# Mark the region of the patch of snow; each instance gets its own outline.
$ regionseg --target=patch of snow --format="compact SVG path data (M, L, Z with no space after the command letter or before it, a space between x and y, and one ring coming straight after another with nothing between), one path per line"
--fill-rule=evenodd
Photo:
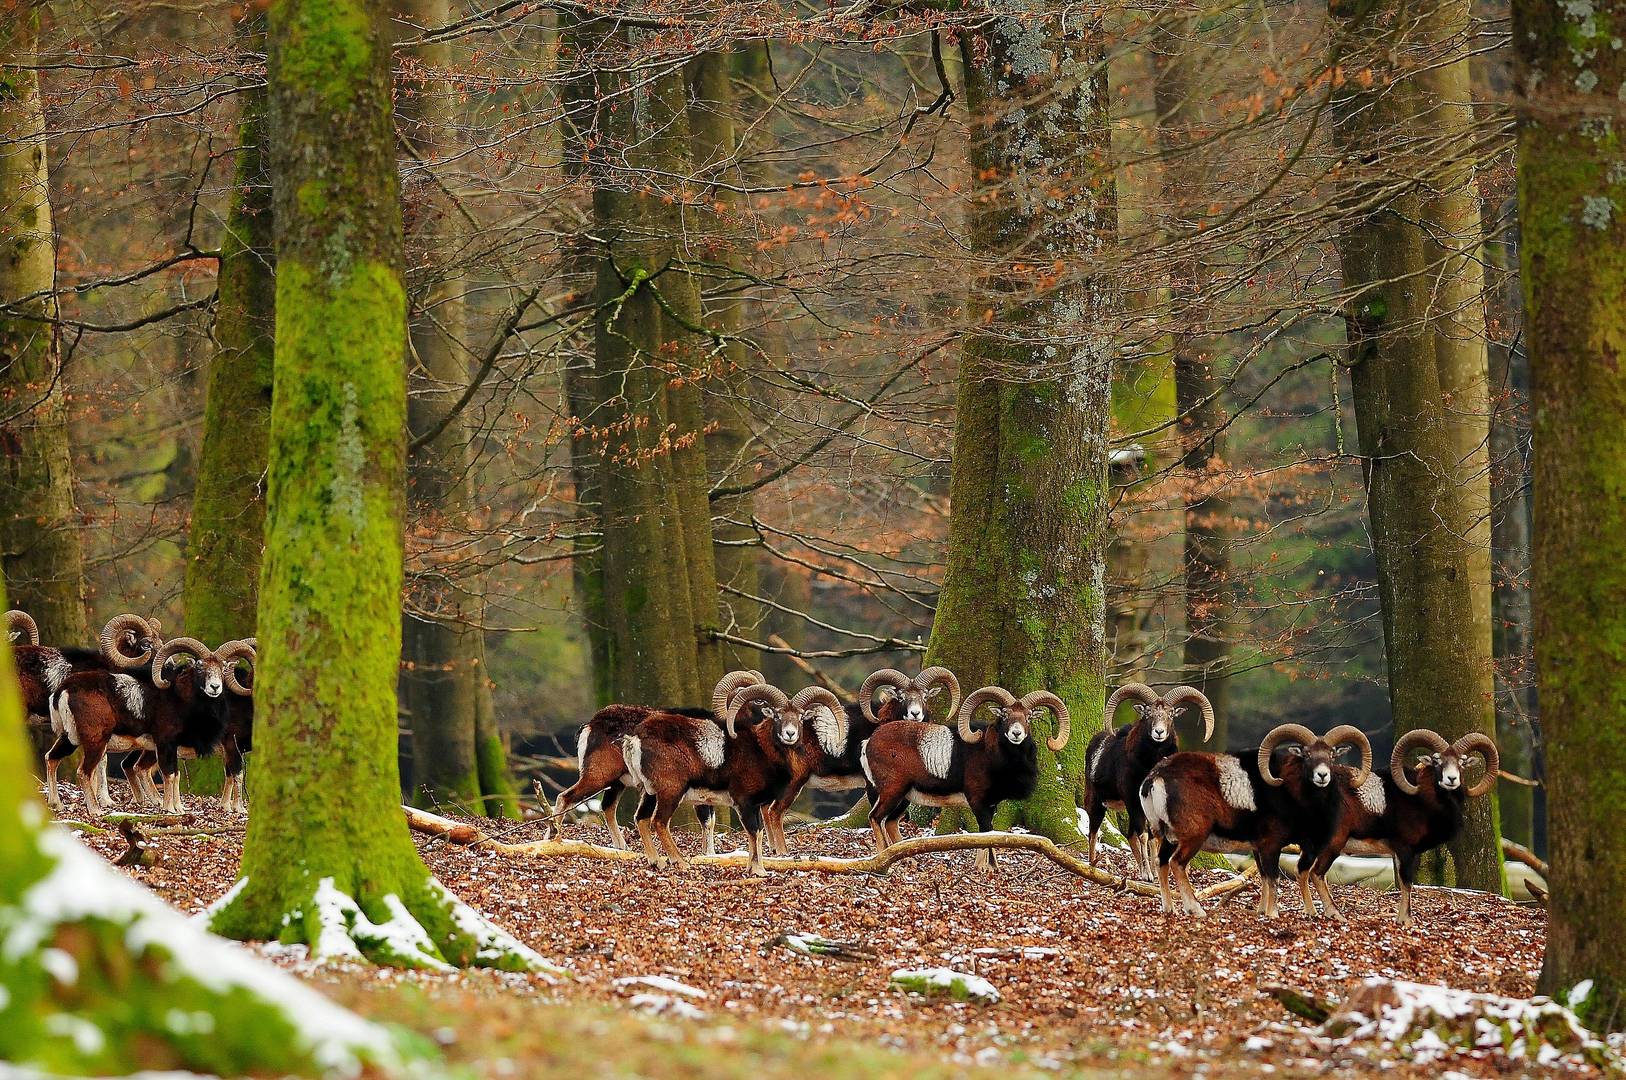
M919 969L897 969L889 976L891 985L913 992L926 994L942 992L961 1000L969 1000L991 1005L1001 1000L1001 995L991 982L979 976L942 967Z
M707 1014L702 1010L684 1000L666 995L650 993L641 993L633 996L629 1001L632 1007L657 1015L678 1017L682 1019L697 1020L704 1019Z
M619 988L635 986L640 986L698 1000L704 1000L710 997L708 992L664 976L631 976L614 979L612 985Z
M360 1072L363 1057L389 1068L400 1062L396 1048L388 1032L341 1008L295 978L264 963L244 949L210 935L141 886L111 870L100 857L54 826L39 832L40 850L55 863L49 873L25 892L13 910L0 952L12 960L39 948L63 925L94 918L125 925L125 944L135 953L160 948L174 973L220 993L242 988L282 1012L304 1042L310 1054L325 1069L348 1076Z

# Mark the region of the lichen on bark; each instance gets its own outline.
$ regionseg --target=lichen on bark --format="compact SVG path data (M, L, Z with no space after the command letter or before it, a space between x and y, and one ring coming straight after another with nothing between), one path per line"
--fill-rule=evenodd
M1057 755L1038 742L1039 782L1032 798L1000 808L996 827L1018 824L1062 842L1079 841L1076 810L1088 737L1100 724L1106 662L1105 581L1108 438L1115 351L1111 326L1116 303L1111 287L1092 265L1114 235L1116 223L1101 27L1086 20L1041 13L1008 15L961 39L967 103L973 124L971 242L982 266L972 289L957 392L948 564L926 660L953 668L966 688L999 683L1018 695L1040 688L1056 691L1069 706L1074 722L1071 742ZM1060 267L1059 283L1043 283L1035 267Z

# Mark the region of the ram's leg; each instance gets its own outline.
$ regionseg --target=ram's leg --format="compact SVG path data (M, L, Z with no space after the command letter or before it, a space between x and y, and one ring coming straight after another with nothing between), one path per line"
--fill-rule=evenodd
M1182 903L1187 914L1200 918L1205 917L1206 913L1199 902L1189 877L1188 867L1191 860L1200 852L1203 840L1199 838L1193 841L1184 841L1180 844L1173 857L1173 874L1182 899Z
M738 802L738 810L742 825L748 833L749 854L748 873L753 876L766 876L767 872L762 863L762 834L764 822L761 805L743 799Z
M61 761L72 755L77 748L65 734L59 734L53 742L47 753L45 761L46 775L46 790L49 806L56 811L60 811L62 806L58 785L58 771Z
M680 849L670 829L670 822L682 802L683 791L675 792L663 792L657 795L653 821L654 828L669 858L681 870L687 870L689 862Z
M1397 880L1400 890L1400 896L1397 917L1399 924L1407 926L1411 925L1413 920L1411 904L1412 890L1420 858L1419 854L1412 852L1396 852Z
M994 807L983 807L974 811L979 832L986 833L993 831L993 825ZM980 848L978 855L978 867L992 876L995 869L994 850L990 847Z
M1165 914L1171 913L1173 907L1170 895L1170 864L1167 856L1173 850L1172 846L1165 843L1161 852L1158 871L1160 890L1160 910Z
M887 827L889 818L894 815L901 815L907 805L905 791L893 791L885 794L877 790L871 801L869 820L878 853L884 850L891 842L891 835Z
M1334 898L1324 873L1313 876L1313 882L1321 898L1324 914L1330 914L1333 919L1340 921L1344 919L1344 914Z
M625 788L619 778L606 785L601 796L601 807L604 823L611 839L612 846L619 850L625 850L628 845L618 820L618 805ZM562 817L559 822L562 827Z
M92 740L87 740L81 743L82 756L78 769L78 777L85 804L86 815L93 820L98 820L104 815L96 791L96 772L105 754L105 745Z
M1104 805L1097 799L1088 797L1085 806L1087 829L1087 859L1090 866L1094 867L1097 861L1098 837L1105 811Z
M105 753L97 769L96 780L98 799L105 808L110 808L114 805L110 793L108 778L108 759Z
M716 832L717 812L716 808L704 803L693 804L695 816L700 828L702 844L702 854L713 857L716 853Z
M652 819L655 812L656 802L655 797L645 792L641 797L635 816L635 821L646 856L658 868L665 865L665 857L657 851L654 835Z

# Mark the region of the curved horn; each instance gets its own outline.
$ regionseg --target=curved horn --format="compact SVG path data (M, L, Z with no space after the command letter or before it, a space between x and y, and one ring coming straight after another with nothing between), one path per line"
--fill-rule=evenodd
M179 637L163 644L153 659L152 680L155 686L166 689L172 684L164 678L164 667L168 659L176 654L185 653L200 661L213 655L211 650L195 639L187 637Z
M882 685L890 685L900 691L912 685L912 681L903 672L888 668L875 671L864 680L859 695L859 703L863 715L872 725L879 723L872 709L873 696Z
M1476 753L1481 755L1485 764L1485 776L1475 785L1467 789L1467 796L1477 797L1488 793L1495 784L1499 774L1499 752L1492 738L1481 732L1473 732L1457 740L1451 747L1461 756Z
M1306 745L1314 743L1318 737L1307 727L1297 724L1282 724L1271 730L1262 742L1258 752L1258 769L1265 782L1274 787L1282 786L1284 780L1275 776L1270 767L1272 753L1277 746L1285 742L1294 742Z
M1049 749L1054 752L1059 751L1066 746L1070 738L1070 715L1064 702L1054 693L1044 690L1038 690L1028 694L1019 700L1021 705L1029 711L1042 707L1049 708L1056 717L1058 728L1057 735L1046 740Z
M977 690L964 700L959 711L957 720L959 737L966 742L976 742L977 737L971 726L973 715L981 705L992 702L1008 709L1017 702L1010 692L999 686L988 686Z
M1201 690L1189 685L1180 685L1163 695L1163 701L1170 705L1191 701L1197 703L1200 708L1204 726L1203 742L1207 743L1212 739L1215 725L1215 713L1209 700Z
M237 679L237 662L244 659L249 663L251 672L256 658L255 651L246 640L232 640L221 645L216 651L216 655L224 664L224 681L231 691L242 696L251 697L253 693L252 686L245 686Z
M122 651L123 638L126 633L134 633L138 642L144 639L161 641L160 631L157 625L138 615L127 613L113 617L103 628L98 639L103 658L113 667L130 671L147 666L153 659L154 648L150 646L142 652L133 655Z
M1361 755L1361 764L1352 782L1356 788L1361 787L1371 775L1373 763L1373 754L1369 740L1361 730L1351 725L1339 725L1328 732L1323 738L1331 746L1349 745L1358 747Z
M1405 773L1405 768L1409 755L1416 749L1425 747L1433 753L1442 753L1451 747L1444 738L1434 731L1426 729L1416 729L1406 733L1396 742L1391 758L1390 767L1391 775L1398 788L1409 795L1415 795L1419 789L1417 785L1410 782Z
M7 636L17 635L25 640L18 643L36 647L41 643L36 621L24 611L17 609L12 609L5 613Z
M1138 699L1146 704L1155 704L1160 700L1159 695L1144 683L1134 682L1124 684L1115 689L1107 700L1105 708L1104 731L1110 734L1114 730L1113 723L1118 706L1126 697Z
M809 686L798 692L789 702L790 708L800 713L817 706L823 706L829 710L835 719L837 743L845 748L848 732L846 711L839 699L829 690L821 686Z
M720 723L726 722L734 693L742 688L759 684L765 681L758 672L746 670L736 670L725 674L714 687L711 704L713 716Z
M932 666L923 669L912 681L914 686L924 693L928 691L935 685L942 685L947 687L950 698L945 714L951 717L956 716L961 700L961 689L957 678L948 668L941 666Z
M736 693L729 702L729 708L724 718L724 723L729 737L736 737L736 724L746 708L760 701L765 702L781 709L787 708L790 702L782 691L772 685L760 682L748 686Z

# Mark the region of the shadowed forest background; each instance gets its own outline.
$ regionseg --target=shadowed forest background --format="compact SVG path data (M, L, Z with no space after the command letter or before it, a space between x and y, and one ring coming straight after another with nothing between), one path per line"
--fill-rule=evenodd
M719 614L695 619L707 649L791 683L793 654L849 688L878 666L914 667L926 645L945 565L959 329L993 314L974 286L985 258L965 238L977 194L957 18L922 8L834 17L824 6L674 8L614 31L510 4L480 18L429 2L402 7L395 95L408 255L412 437L402 721L406 751L474 745L435 729L491 723L521 767L606 701L636 689L699 700L699 688L613 659L667 632L649 604L684 561L650 546L709 506ZM1285 721L1391 730L1383 632L1362 472L1348 304L1337 243L1375 193L1400 190L1418 153L1480 206L1479 289L1462 307L1430 315L1480 355L1478 382L1444 403L1482 442L1465 474L1495 493L1473 525L1496 531L1496 698L1505 769L1538 777L1528 667L1527 416L1514 259L1506 12L1484 7L1442 47L1467 51L1476 105L1463 128L1424 148L1392 140L1364 158L1350 154L1335 118L1350 90L1392 78L1317 4L1237 4L1197 10L1174 5L1104 17L1098 56L1110 142L1084 147L1065 168L1115 190L1117 230L1106 230L1088 285L1111 297L1091 331L1122 352L1112 403L1114 458L1107 607L1112 679L1194 682L1214 697L1236 746ZM52 6L43 12L38 43L56 252L63 406L73 460L72 517L92 623L131 607L233 636L232 596L251 599L257 561L233 535L257 535L261 476L250 438L266 407L268 296L263 290L270 213L255 117L263 45L234 5ZM685 389L662 411L619 407L601 378L617 334L594 336L594 302L605 303L605 207L593 208L594 179L615 174L668 220L628 214L621 247L653 246L662 313L626 312L626 325L685 373ZM676 73L687 82L687 113L645 133L603 122L657 104ZM1537 833L1527 789L1504 786L1506 833L1525 841ZM605 563L654 563L625 589L603 588ZM7 564L15 600L28 607L29 570ZM466 790L419 764L407 782ZM610 551L605 531L642 534Z

